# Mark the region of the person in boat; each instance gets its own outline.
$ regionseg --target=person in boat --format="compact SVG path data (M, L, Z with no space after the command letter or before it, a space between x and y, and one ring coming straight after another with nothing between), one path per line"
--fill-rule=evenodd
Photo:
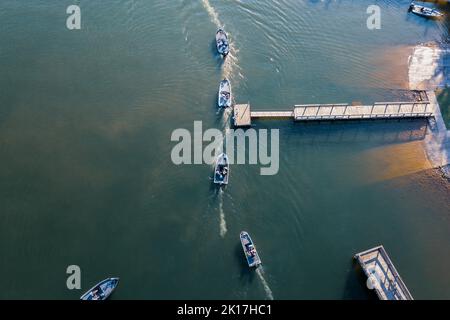
M254 249L253 245L249 245L247 248L247 252L250 257L254 257L255 255L256 250Z
M97 288L93 290L92 295L93 300L99 300L100 298L99 289Z
M219 180L223 180L224 179L223 172L223 167L221 166L219 166L218 170L216 172L218 176Z

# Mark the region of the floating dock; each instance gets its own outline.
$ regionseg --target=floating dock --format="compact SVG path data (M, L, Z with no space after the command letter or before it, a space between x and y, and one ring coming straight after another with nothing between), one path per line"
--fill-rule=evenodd
M357 259L367 277L380 300L413 300L413 298L397 271L389 257L383 246L382 245L357 254L353 257Z
M371 105L351 105L342 103L336 104L313 104L295 105L292 111L251 111L250 104L239 104L234 106L234 125L237 127L251 126L251 120L260 118L273 119L292 119L295 121L316 121L325 120L329 121L336 120L369 119L392 119L415 118L425 118L432 117L434 113L429 101L411 102L377 102Z
M234 126L239 127L243 127L250 126L251 124L250 104L235 104L233 108L233 112Z

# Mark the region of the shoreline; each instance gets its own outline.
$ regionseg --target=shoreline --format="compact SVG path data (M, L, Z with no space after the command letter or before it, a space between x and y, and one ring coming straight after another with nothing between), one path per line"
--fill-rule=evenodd
M423 142L423 146L427 157L432 167L438 169L450 182L450 170L448 169L450 166L450 130L447 130L441 112L441 108L437 99L434 91L427 91L427 95L430 102L434 109L433 111L435 115L433 120L430 119L429 124L430 130Z

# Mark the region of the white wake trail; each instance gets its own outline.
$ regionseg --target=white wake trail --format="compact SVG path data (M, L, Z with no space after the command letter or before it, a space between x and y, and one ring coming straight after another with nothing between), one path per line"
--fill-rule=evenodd
M219 207L220 225L220 235L222 238L226 235L227 231L227 227L225 217L225 213L223 209L223 199L224 193L221 187L219 190Z
M223 63L223 67L222 76L230 80L235 72L235 69L238 68L238 61L237 56L238 50L232 45L229 47L231 48L230 52L225 59ZM218 13L210 3L209 0L202 0L202 4L209 16L211 20L211 22L215 24L216 28L220 28L224 27L221 21L220 21ZM238 71L239 77L243 78L242 74Z
M212 23L213 22L216 26L218 28L222 26L222 25L218 17L218 15L217 13L211 5L209 1L210 0L202 0L202 3L203 5L210 17Z
M256 272L259 278L260 279L265 291L267 299L272 300L274 300L273 293L264 277L264 272L262 268L262 266L261 266L256 269Z

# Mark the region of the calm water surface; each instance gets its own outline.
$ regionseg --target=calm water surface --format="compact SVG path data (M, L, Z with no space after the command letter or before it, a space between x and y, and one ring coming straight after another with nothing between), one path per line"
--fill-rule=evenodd
M332 124L294 124L288 121L255 122L257 128L280 129L280 170L276 176L260 176L258 166L233 166L230 184L222 193L211 185L212 168L208 165L174 166L170 159L172 130L179 128L193 129L193 121L202 120L204 128L228 128L228 114L218 113L215 105L218 82L225 76L231 79L236 102L250 102L255 109L285 109L300 103L365 102L402 100L402 93L378 60L394 48L445 39L448 35L444 23L429 21L407 14L408 1L376 1L382 10L382 30L366 29L366 10L373 0L309 1L201 1L78 1L82 11L82 30L69 32L65 27L66 9L74 1L2 1L0 5L0 200L0 298L38 298L77 299L83 292L66 290L66 267L74 263L82 268L82 290L111 275L122 278L115 299L201 299L316 299L371 298L360 271L351 260L355 253L383 243L415 298L450 298L450 255L450 206L448 194L438 177L422 170L430 168L420 144L428 129L423 121ZM247 270L238 237L241 230L248 230L256 242L264 267L258 274ZM214 50L214 34L218 26L224 26L230 35L233 50L224 63Z

